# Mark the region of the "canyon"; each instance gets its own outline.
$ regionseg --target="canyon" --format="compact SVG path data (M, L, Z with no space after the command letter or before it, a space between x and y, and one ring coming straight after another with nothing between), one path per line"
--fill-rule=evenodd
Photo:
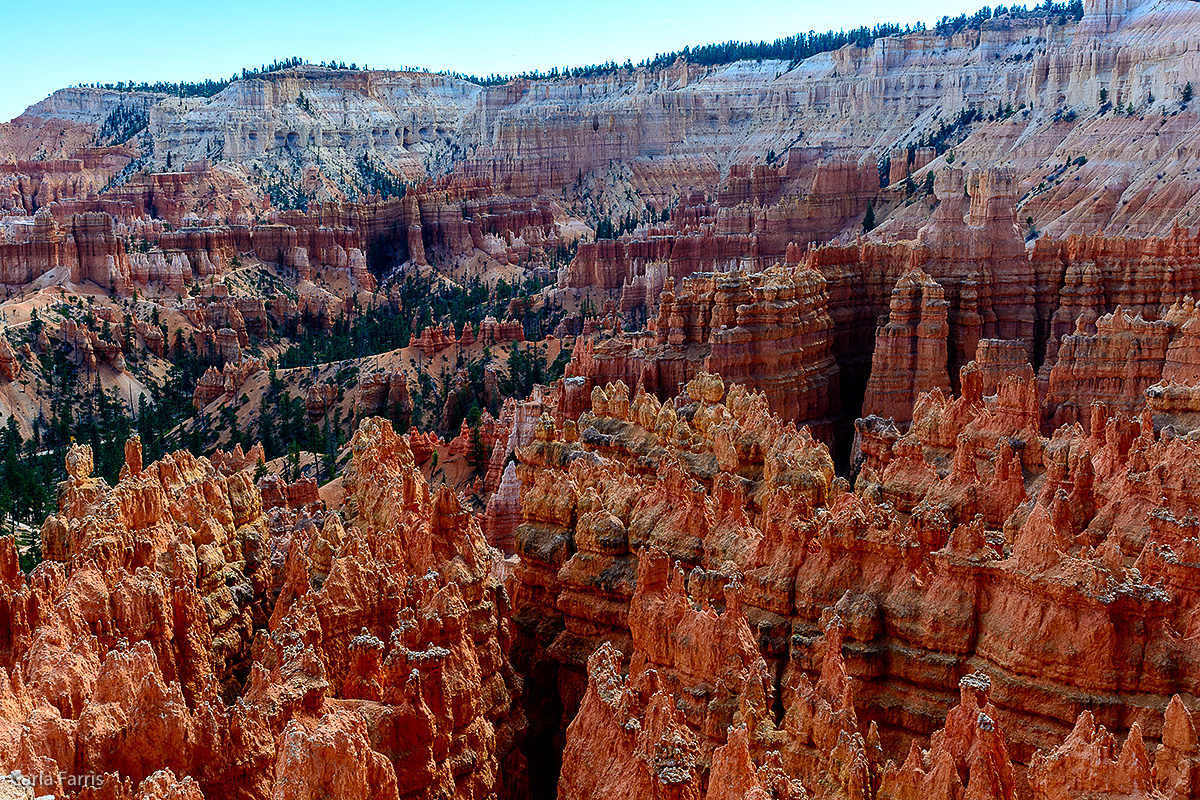
M1200 81L1200 6L1188 0L1090 0L966 17L795 58L713 59L692 50L653 65L614 65L495 82L416 70L347 69L288 62L192 94L126 86L63 88L0 128L0 798L322 798L928 800L1200 797L1197 619L1200 554L1200 143L1192 84Z

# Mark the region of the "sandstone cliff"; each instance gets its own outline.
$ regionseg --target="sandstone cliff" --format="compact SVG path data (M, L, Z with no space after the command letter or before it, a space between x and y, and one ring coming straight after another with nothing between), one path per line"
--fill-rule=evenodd
M821 770L877 788L880 781L945 781L936 730L958 725L948 687L970 672L983 672L993 688L976 701L974 683L963 681L967 720L950 754L963 788L973 780L972 759L987 759L989 796L1012 796L1015 773L1051 797L1063 785L1036 750L1058 748L1084 711L1108 727L1157 740L1171 695L1191 691L1187 669L1125 667L1146 658L1190 659L1171 631L1187 629L1188 588L1162 570L1187 569L1175 550L1185 546L1187 482L1195 444L1141 420L1095 412L1090 436L1071 426L1042 438L1033 372L1003 378L989 398L973 363L961 377L964 394L955 400L939 389L920 398L907 436L873 417L859 423L864 461L852 495L820 444L768 414L765 399L703 374L670 404L614 386L593 390L592 410L559 430L545 417L534 445L520 452L525 522L517 529L518 589L513 609L529 674L555 674L526 688L555 694L563 704L564 768L559 790L578 797L604 796L632 785L657 796L700 796L747 735L759 779L777 763L813 796L835 796ZM768 709L782 691L787 718L834 720L832 733L783 733ZM814 677L827 711L793 712L790 697ZM889 772L876 748L900 763L911 744L928 741L934 751ZM601 748L617 774L603 780L590 760ZM844 661L842 682L823 690L834 657ZM1005 745L987 725L1003 726Z

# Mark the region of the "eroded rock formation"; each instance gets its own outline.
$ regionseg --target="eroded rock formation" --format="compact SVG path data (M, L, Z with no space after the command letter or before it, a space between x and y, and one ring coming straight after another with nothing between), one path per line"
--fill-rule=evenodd
M508 631L506 591L493 577L493 556L477 524L448 489L432 494L415 466L408 444L380 419L364 421L351 446L355 455L345 476L346 504L338 511L323 509L314 484L271 490L282 498L274 503L250 481L251 460L231 459L224 473L184 452L145 466L137 439L126 447L126 466L115 488L92 476L91 448L75 446L67 457L69 479L60 488L60 509L41 530L46 561L27 577L17 570L13 539L0 540L4 556L5 651L4 770L39 776L101 775L111 796L165 796L316 797L482 796L516 788L523 772L515 747L524 723L512 700L521 684L507 663ZM75 789L57 783L51 791L74 795Z
M1196 74L1200 11L1182 0L1087 2L1079 23L1063 12L998 18L947 36L924 30L785 63L656 68L482 87L452 76L302 67L236 81L211 99L94 89L58 92L0 130L0 287L22 321L0 336L0 394L7 410L38 380L33 348L131 390L139 346L163 358L194 352L206 365L192 396L199 413L260 389L275 343L328 333L368 310L404 316L419 331L361 374L348 366L301 386L309 423L381 414L404 430L427 414L449 442L428 431L403 436L374 416L360 423L332 484L249 477L264 454L260 446L199 459L183 452L144 465L138 442L113 487L95 476L87 447L72 447L57 509L40 527L44 563L25 576L15 539L0 539L0 773L106 776L103 791L76 792L60 778L48 792L60 797L968 798L1200 797L1200 753L1192 716L1199 665L1196 494L1200 458L1200 236L1188 227L1196 184L1195 112L1182 88ZM487 348L525 340L526 330L574 338L567 377L523 400L501 397L497 364L482 365ZM494 316L414 318L407 278L427 280L430 293L484 283ZM293 160L304 168L290 191L307 211L275 208L259 176ZM35 325L20 305L27 291L61 310L72 292L88 293L86 312ZM98 147L98 127L115 109L145 112L144 133ZM435 361L448 367L436 408L420 372ZM488 405L477 424L460 423L463 405ZM348 186L344 175L375 175L375 186ZM1094 107L1102 89L1122 113Z
M961 398L937 389L919 399L908 434L878 417L859 422L862 462L854 494L836 477L826 448L769 413L765 398L702 374L669 404L615 385L593 390L592 411L560 429L546 416L533 445L520 451L524 521L517 531L518 585L514 609L528 674L557 676L527 685L530 692L553 692L563 705L560 733L565 746L560 792L573 797L609 796L632 787L655 796L701 796L736 763L747 788L746 748L757 781L779 766L811 796L909 797L919 788L945 798L987 787L980 796L1013 797L1017 782L1048 798L1089 784L1058 780L1077 739L1094 740L1098 733L1066 734L1097 723L1130 734L1129 755L1107 755L1123 765L1103 786L1150 787L1143 737L1164 738L1162 714L1173 694L1191 692L1188 650L1175 632L1189 630L1190 589L1182 582L1191 527L1186 487L1196 466L1195 442L1096 405L1089 434L1075 425L1041 436L1034 374L1008 375L988 397L976 365L963 369ZM606 781L589 758L600 752L617 777ZM948 689L962 679L959 712ZM915 743L931 750L906 756ZM1144 659L1166 659L1147 671Z

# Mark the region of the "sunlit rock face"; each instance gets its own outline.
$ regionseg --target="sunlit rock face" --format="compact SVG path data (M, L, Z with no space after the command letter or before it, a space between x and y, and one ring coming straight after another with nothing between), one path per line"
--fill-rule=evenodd
M0 406L28 427L41 413L40 362L61 354L92 379L128 389L139 358L208 354L188 392L198 414L229 409L277 378L283 338L338 335L369 306L408 316L400 281L507 286L470 325L445 316L413 327L405 349L347 361L335 380L302 379L295 413L308 425L347 421L336 481L286 480L266 469L262 445L144 460L134 437L114 486L98 476L90 446L70 447L54 513L39 523L42 562L26 574L17 535L0 541L0 792L36 775L38 796L93 798L695 798L922 800L1200 797L1196 728L1200 346L1195 113L1184 87L1200 73L1200 5L1182 0L1087 1L1081 21L1059 13L996 19L946 37L925 31L790 62L691 65L485 86L438 74L297 67L237 81L209 99L78 88L60 91L0 129L0 284L6 312L40 291L89 308L89 320L28 317L0 329ZM562 354L565 376L519 392L504 358L476 362L490 350ZM138 112L145 122L121 141L101 141L106 120ZM478 423L460 423L471 380L482 386ZM532 309L563 311L541 330Z
M475 520L448 490L431 493L405 441L380 419L364 420L352 443L343 508L327 509L311 483L279 487L271 477L260 491L250 479L254 461L225 473L184 452L143 467L137 439L126 448L126 466L115 488L92 476L91 448L77 446L68 454L68 480L59 488L60 511L42 526L45 561L27 577L18 572L11 537L6 542L5 604L12 618L4 643L7 696L4 727L4 768L32 776L98 774L122 797L482 796L518 791L524 777L521 755L513 749L525 726L514 704L521 682L508 665L509 615L505 591L492 569L496 560ZM75 785L64 783L57 790L75 796Z

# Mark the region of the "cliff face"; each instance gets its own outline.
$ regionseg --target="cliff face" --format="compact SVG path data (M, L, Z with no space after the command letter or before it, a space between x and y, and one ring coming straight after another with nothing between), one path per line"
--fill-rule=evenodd
M183 99L75 88L58 93L0 129L0 281L7 327L0 335L0 401L36 420L41 363L60 354L127 392L138 352L207 354L193 403L247 430L238 405L274 383L279 347L371 307L378 332L416 321L408 350L289 370L310 423L361 419L331 484L251 477L262 447L197 458L183 451L146 466L133 439L116 487L94 477L88 447L71 448L57 512L40 527L45 563L23 575L14 539L0 539L0 796L10 773L108 775L105 794L52 786L60 797L685 798L920 800L1200 797L1200 756L1191 709L1198 694L1196 496L1200 457L1200 236L1189 225L1196 200L1196 117L1182 89L1200 70L1200 6L1181 0L1089 0L1078 24L1054 14L992 20L948 38L924 31L791 62L691 65L486 87L427 73L295 68L236 82L213 98ZM464 296L498 310L475 326L411 319L420 287L457 313ZM144 106L147 126L121 143L100 144L105 121ZM572 354L564 379L529 391L553 351ZM510 352L510 375L484 360L542 325L543 340ZM375 415L455 429L401 436ZM478 401L481 454L457 415Z
M560 272L559 281L564 288L622 289L622 310L652 305L667 276L679 280L696 271L726 271L733 268L766 269L782 260L792 242L827 241L856 226L879 191L878 167L873 160L834 156L823 148L792 148L782 168L754 167L754 176L767 172L779 188L765 196L737 190L743 165L731 166L728 184L713 204L685 201L677 208L673 224L653 227L632 237L583 244L569 267Z
M822 155L873 165L896 154L887 181L898 186L904 175L946 165L916 144L969 108L993 116L997 103L1018 113L961 127L957 161L978 168L1009 163L1020 177L1014 194L1039 228L1060 236L1075 232L1162 234L1184 213L1195 191L1193 109L1179 110L1184 86L1199 70L1200 13L1187 0L1145 0L1115 8L1095 0L1077 25L1053 14L1018 20L1001 18L948 38L924 32L814 56L800 64L772 61L705 67L680 62L668 68L482 87L452 77L413 72L355 71L301 67L238 81L212 98L169 98L87 89L62 89L4 127L2 158L29 159L40 145L48 158L69 158L119 105L145 107L154 171L209 169L229 178L244 210L254 207L267 192L253 171L261 168L316 199L352 199L372 193L368 173L380 168L413 184L448 171L490 183L499 194L528 198L557 192L586 175L618 165L644 202L660 208L698 189L716 197L719 206L773 205L811 182ZM840 200L832 194L822 201L819 181L814 208L801 216L827 217ZM770 150L779 154L782 166L752 165ZM1124 113L1097 113L1101 88L1111 104ZM1103 151L1103 157L1073 167L1063 163ZM52 151L44 147L49 123L57 124ZM734 212L721 223L736 228L747 215ZM798 229L792 239L808 242Z
M447 145L450 132L459 127L465 110L476 101L481 88L455 78L421 73L330 70L314 67L303 67L236 82L215 97L156 103L150 114L149 129L157 151L174 153L174 158L188 161L215 156L236 163L250 163L265 156L277 159L296 151L323 148L328 158L343 159L348 166L356 156L379 149L401 166L401 173L413 178L422 171L421 151Z
M1050 161L1046 147L1063 146L1058 130L1040 131L1057 109L1096 105L1102 87L1116 106L1178 104L1183 85L1197 71L1191 43L1197 36L1195 9L1183 0L1152 0L1113 11L1100 2L1090 3L1080 24L1063 24L1053 15L1024 20L993 20L979 30L949 38L923 33L819 55L797 65L769 61L708 68L683 63L655 72L618 72L595 77L481 87L450 77L409 72L341 71L304 67L237 82L212 99L159 100L150 109L149 128L156 160L171 152L178 163L219 158L234 165L272 161L320 149L330 172L368 153L412 180L431 166L462 162L468 175L490 178L503 193L526 197L557 188L611 162L638 162L637 183L652 195L674 185L699 186L710 182L712 152L720 169L771 148L782 154L802 130L807 143L864 150L881 138L909 145L902 137L916 119L925 122L937 111L946 120L965 107L994 107L996 102L1034 108L1040 140L1013 155ZM114 92L66 89L32 108L17 122L27 126L49 118L98 124L120 99ZM1080 124L1082 145L1107 127L1129 123L1112 117ZM726 201L745 194L731 184ZM983 136L966 150L988 146ZM1158 136L1156 147L1173 147Z
M934 183L939 202L932 218L913 239L786 249L776 267L760 270L751 264L690 275L678 282L666 269L650 332L582 335L569 370L594 385L618 380L668 399L703 368L766 392L773 411L823 432L830 418L857 416L858 408L908 425L921 392L956 387L959 370L971 360L987 361L1005 351L986 388L991 395L1000 376L1028 365L1041 376L1038 398L1048 432L1061 423L1084 419L1093 400L1128 413L1145 407L1145 391L1163 379L1184 383L1195 380L1191 341L1181 333L1200 292L1200 238L1177 226L1166 237L1139 239L1074 236L1023 247L1014 218L1011 172L1000 169L971 174L946 169ZM797 285L795 306L782 295L771 301L759 290L780 277ZM621 242L600 242L596 251L621 247ZM1176 350L1166 374L1168 346Z
M875 417L859 422L865 460L852 494L821 445L767 413L765 399L702 374L672 404L630 393L620 384L593 391L592 410L559 430L545 417L535 444L521 451L524 521L517 531L518 585L514 607L523 671L552 678L532 684L533 708L555 715L538 693L554 693L562 703L562 797L608 797L635 790L652 796L701 797L739 786L801 784L809 796L915 797L917 788L944 798L983 784L990 797L1055 797L1083 785L1139 786L1164 793L1177 785L1174 758L1194 759L1162 720L1182 713L1171 695L1191 692L1189 652L1172 631L1187 629L1186 558L1166 554L1186 546L1188 481L1197 461L1193 442L1154 432L1148 421L1096 413L1090 435L1066 426L1051 439L1040 437L1033 375L1004 377L994 397L983 397L979 370L972 364L962 374L963 396L923 395L907 436ZM1103 777L1082 767L1080 748L1097 747L1119 766ZM1126 755L1117 756L1112 737L1095 726L1129 732ZM1155 741L1164 767L1152 774L1143 736ZM554 730L554 719L530 719L533 727Z
M660 300L653 338L646 334L628 334L593 345L587 341L576 350L567 374L584 378L581 391L618 380L666 398L675 395L686 382L701 372L715 372L763 393L773 411L788 419L808 421L828 437L830 418L840 413L838 369L831 347L831 329L825 280L817 271L801 266L786 266L759 273L704 273L686 278L676 293L673 279L668 279Z
M949 391L947 344L949 329L946 320L948 305L942 287L925 273L914 271L905 274L893 288L888 323L878 330L872 358L888 365L887 369L874 369L867 385L864 406L864 414L878 414L906 423L911 412L913 398L923 392L935 389Z
M163 225L213 228L207 260L248 252L304 270L306 262L333 263L308 231L332 228L343 250L357 249L376 271L396 263L446 263L482 254L500 264L554 263L563 289L619 289L624 314L646 307L649 317L668 276L678 281L697 271L764 270L785 259L788 246L847 239L860 230L868 203L882 221L876 239L909 238L924 224L969 216L969 235L923 241L935 252L921 267L947 290L952 337L957 337L958 271L980 294L977 321L1001 338L1043 338L1031 318L1007 310L1046 300L1021 294L1030 276L1018 237L996 232L1018 220L1060 240L1070 235L1169 235L1176 223L1187 225L1194 195L1194 109L1182 100L1183 87L1197 69L1200 13L1186 0L1148 0L1116 9L1090 2L1080 24L1053 15L990 20L979 30L943 37L924 32L822 54L795 65L769 61L705 67L680 62L666 69L481 87L455 78L421 73L295 68L235 82L214 97L182 99L90 89L62 90L0 129L0 208L22 217L47 207L68 230L73 214L108 213L118 237L158 240ZM71 259L55 252L55 237L20 226L8 219L0 265L6 283L22 284ZM657 221L615 241L586 242L566 267L558 256L598 219L628 214ZM128 141L100 147L93 139L112 114L131 107L146 111L146 127ZM77 276L99 282L131 271L107 244ZM267 221L283 223L298 232L252 246L240 228ZM905 177L923 184L936 174L935 204L903 205ZM970 337L951 340L950 380L975 352ZM371 204L379 190L407 184L406 197ZM935 135L950 152L917 146ZM1101 88L1118 111L1098 108ZM306 214L280 212L293 204L309 208ZM194 268L199 248L184 249Z

